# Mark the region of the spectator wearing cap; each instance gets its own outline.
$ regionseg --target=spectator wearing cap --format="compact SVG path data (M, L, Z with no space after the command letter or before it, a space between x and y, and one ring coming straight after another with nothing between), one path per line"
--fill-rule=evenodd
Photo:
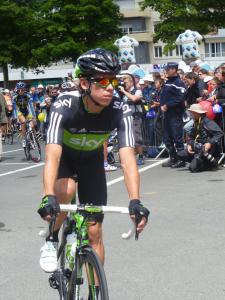
M184 166L183 162L178 161L177 152L184 149L183 136L183 116L185 105L184 107L184 102L185 86L183 82L180 78L177 73L178 68L178 64L174 62L169 62L165 68L168 78L163 86L160 98L161 111L162 111L164 115L163 120L163 140L169 153L170 159L162 164L163 167L171 167L175 168Z
M190 163L189 168L190 172L200 172L206 170L210 170L216 167L220 154L221 147L220 144L223 133L220 127L212 120L206 117L206 113L207 111L202 108L200 104L192 104L189 109L192 115L194 121L194 125L192 129L189 134L187 142L187 149L178 152L178 156L181 161Z
M143 96L144 100L148 103L150 103L152 99L152 93L154 93L155 89L154 83L154 79L152 75L150 74L146 75L145 75L142 80L144 81L145 86L143 90L142 91Z

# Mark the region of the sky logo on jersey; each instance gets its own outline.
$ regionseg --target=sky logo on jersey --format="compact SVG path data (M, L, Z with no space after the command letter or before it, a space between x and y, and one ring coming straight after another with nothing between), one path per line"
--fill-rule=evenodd
M67 99L60 99L54 103L54 105L56 108L57 109L61 107L69 107L70 109L72 100L71 98Z
M123 109L123 113L131 112L131 110L128 104L124 104L124 102L116 101L115 101L113 105L113 108L118 109Z
M92 151L97 149L101 147L106 140L108 139L109 135L109 133L103 134L77 134L73 134L66 130L64 130L63 143L67 146L76 150L83 151Z

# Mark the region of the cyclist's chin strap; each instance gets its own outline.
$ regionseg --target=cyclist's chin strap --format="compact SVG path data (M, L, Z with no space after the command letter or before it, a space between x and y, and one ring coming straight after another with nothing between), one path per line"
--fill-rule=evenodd
M89 81L89 85L88 89L84 90L84 95L87 95L94 104L99 107L104 107L104 106L100 104L92 97L91 92L91 84Z

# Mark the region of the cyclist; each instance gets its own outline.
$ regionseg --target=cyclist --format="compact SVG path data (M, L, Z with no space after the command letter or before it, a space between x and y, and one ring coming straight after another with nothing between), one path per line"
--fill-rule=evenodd
M26 132L26 121L29 117L34 118L35 118L35 113L32 100L30 96L26 91L26 84L23 82L18 82L16 85L15 90L15 94L13 97L13 119L18 119L18 120L21 124L21 131L23 140L22 141L22 147L26 146L25 136ZM32 123L33 128L34 127L34 123Z
M69 203L75 192L75 182L71 177L76 173L78 178L78 195L81 204L106 205L107 199L106 180L104 166L103 144L109 136L110 132L117 128L119 144L121 164L123 168L126 185L130 199L129 209L132 218L136 216L140 217L137 229L139 233L147 223L149 212L140 202L139 189L139 176L134 153L134 142L132 128L132 118L130 109L120 98L113 97L114 89L118 83L116 76L120 69L117 56L111 52L98 47L79 56L75 70L75 74L79 79L79 90L61 93L56 101L52 106L50 114L50 123L47 133L46 160L44 170L44 196L38 211L42 218L49 221L53 212L58 212L58 203ZM58 233L66 213L61 213L57 218L52 242L48 236L45 243L41 249L40 266L45 272L54 272L57 268L57 251ZM104 248L102 238L102 229L103 215L98 215L88 221L93 225L89 227L89 235L90 243L99 256L102 263L104 263Z

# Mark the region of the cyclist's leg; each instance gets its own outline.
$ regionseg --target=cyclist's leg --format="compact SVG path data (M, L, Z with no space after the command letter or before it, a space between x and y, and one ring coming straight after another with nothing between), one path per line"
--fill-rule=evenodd
M40 265L42 269L46 272L54 272L57 268L57 258L58 238L58 234L61 226L66 215L65 213L62 213L57 217L55 227L53 233L53 239L49 236L47 236L46 241L41 250ZM75 192L75 184L74 180L69 177L72 177L72 171L64 158L61 158L60 165L58 175L58 179L56 180L55 189L56 196L59 203L69 203L71 200Z
M73 176L76 172L75 168L76 162L71 161L66 159L66 155L63 153L61 157L59 166L58 175L58 179L56 180L55 187L55 192L57 200L59 204L65 204L70 203L75 194L76 190L76 184L73 178ZM68 213L60 213L56 220L55 229L56 233L55 234L56 240L58 240L57 233L59 231L62 224L67 214Z
M80 161L80 163L77 169L78 181L78 194L81 205L86 203L96 205L106 205L107 201L107 195L106 180L104 166L104 160L103 151L91 157L85 158L85 162ZM102 214L95 216L89 220L89 239L90 243L98 255L103 264L105 255L102 234L102 229L103 215Z
M56 196L60 204L65 204L70 203L75 193L76 189L76 185L75 181L71 178L59 178L61 179L57 179L55 187ZM63 222L67 215L67 213L60 213L58 217L57 218L55 226L55 230L59 230Z
M20 122L21 126L21 131L22 139L26 138L25 137L26 131L26 120L23 114L21 113L19 113L18 116L18 121Z
M105 256L105 252L103 240L102 229L102 223L92 221L90 222L89 223L88 229L89 241L90 243L93 248L98 255L102 263L103 264L104 264Z

